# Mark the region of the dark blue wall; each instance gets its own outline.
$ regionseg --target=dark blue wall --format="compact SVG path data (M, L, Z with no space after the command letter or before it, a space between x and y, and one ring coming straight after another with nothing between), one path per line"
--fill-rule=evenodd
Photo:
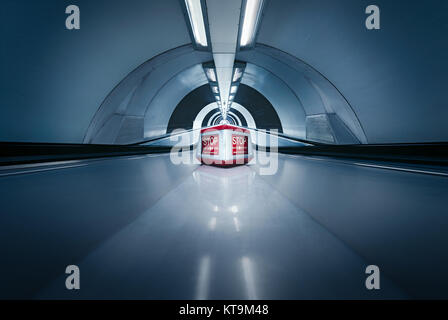
M396 0L273 0L268 3L259 34L258 41L287 52L306 62L323 74L338 88L351 105L361 122L369 143L432 141L448 141L448 108L446 98L448 87L447 75L448 71L448 0L412 1ZM381 29L370 31L365 28L366 7L372 4L379 6L381 15Z
M63 1L58 0L5 0L1 2L0 19L0 98L0 141L81 142L93 116L109 92L130 72L151 57L167 50L190 42L185 20L177 0L128 0L124 1L90 0ZM79 5L81 13L81 29L75 31L65 29L65 7L71 4Z

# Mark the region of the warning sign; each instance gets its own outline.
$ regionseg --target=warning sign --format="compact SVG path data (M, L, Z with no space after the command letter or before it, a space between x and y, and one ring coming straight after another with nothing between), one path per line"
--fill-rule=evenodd
M244 135L237 135L233 134L232 137L232 154L235 155L244 155L248 154L248 137Z
M218 155L219 153L219 136L217 135L203 135L202 138L202 154L211 155Z

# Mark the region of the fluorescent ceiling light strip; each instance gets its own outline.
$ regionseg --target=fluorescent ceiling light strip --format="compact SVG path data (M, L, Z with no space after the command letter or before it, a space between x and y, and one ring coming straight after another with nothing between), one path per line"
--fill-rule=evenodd
M202 11L201 2L200 0L185 0L186 5L192 29L193 35L197 44L203 46L207 46L207 39L206 35L204 19Z
M232 82L236 82L241 78L242 74L242 69L240 68L236 68L234 72L233 79L232 77Z
M209 80L209 81L214 82L218 81L217 80L216 75L214 69L210 68L207 68L206 70L206 74Z
M235 94L237 91L237 86L232 86L230 90L230 92L231 94Z
M218 87L214 86L212 86L212 91L215 93L219 93Z
M253 40L255 36L258 14L262 4L262 0L247 0L245 9L244 13L243 24L241 35L240 44L243 47L249 45Z

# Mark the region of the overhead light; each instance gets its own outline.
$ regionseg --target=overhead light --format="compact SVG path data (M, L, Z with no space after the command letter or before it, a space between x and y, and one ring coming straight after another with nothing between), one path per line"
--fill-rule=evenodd
M234 97L234 95L230 95L229 97L229 101L233 101Z
M205 47L207 46L207 39L204 20L202 9L201 2L200 0L185 0L185 2L192 30L193 35L195 40L198 45Z
M206 74L209 81L214 82L218 81L217 80L215 72L216 71L212 68L209 68L205 69Z
M235 94L237 91L237 86L232 86L230 90L230 92L231 94Z
M218 101L220 101L220 96L215 96L215 99Z
M241 68L236 68L234 72L233 79L232 77L232 82L236 82L239 81L243 73L243 69Z
M218 87L214 86L211 87L213 92L215 93L219 93Z
M246 0L246 4L244 12L243 22L240 41L240 46L242 47L247 46L253 42L255 37L257 27L260 16L260 10L262 6L263 0Z

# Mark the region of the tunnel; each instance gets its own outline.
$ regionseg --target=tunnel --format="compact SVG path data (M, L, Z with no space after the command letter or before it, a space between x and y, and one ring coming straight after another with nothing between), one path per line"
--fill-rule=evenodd
M358 0L75 0L3 0L1 5L0 204L0 299L32 299L267 300L332 299L448 299L448 186L447 63L448 2L441 0L416 1ZM219 140L219 147L209 149L208 157L217 161L206 164L204 136ZM232 162L224 167L216 158L228 149ZM237 135L244 136L244 147L230 140ZM246 155L242 163L234 162L242 154ZM72 282L75 272L81 278Z

